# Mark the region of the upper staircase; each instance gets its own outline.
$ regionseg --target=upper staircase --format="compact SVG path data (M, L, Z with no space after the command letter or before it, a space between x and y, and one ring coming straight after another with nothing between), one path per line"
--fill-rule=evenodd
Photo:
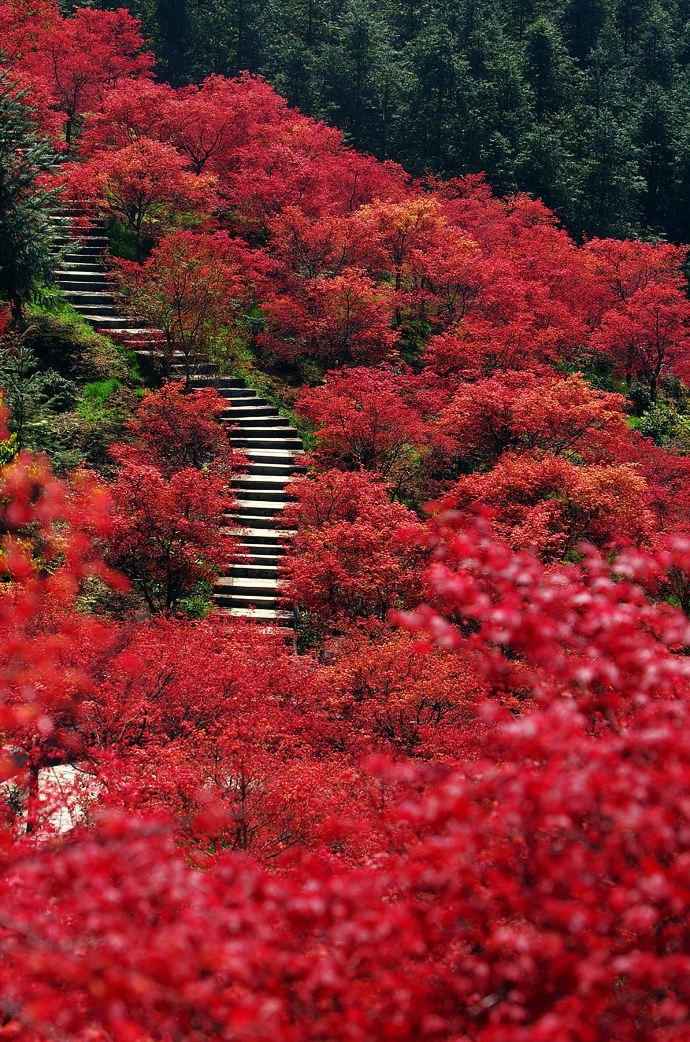
M228 528L239 540L239 553L216 584L213 596L215 605L235 616L251 618L270 628L279 627L286 637L293 635L293 613L281 597L279 586L280 564L290 532L282 527L280 515L288 500L287 486L294 475L304 469L298 460L304 448L298 432L268 400L249 387L241 379L219 375L215 365L200 364L190 382L192 387L213 386L228 404L220 419L227 425L229 441L247 458L247 469L233 478L233 491L237 506L228 515ZM113 337L143 358L161 360L162 333L147 326L144 321L125 316L119 310L103 255L108 244L104 222L73 210L61 210L53 216L57 257L56 281L69 303L96 329ZM185 376L182 359L173 357L170 376Z
M122 314L118 309L113 293L113 283L103 262L103 255L108 245L106 226L99 218L85 216L81 211L66 209L53 214L54 240L57 250L58 266L55 272L56 281L66 299L79 313L100 331L114 336L127 347L137 351L150 351L153 345L159 349L164 334L147 326L145 322Z

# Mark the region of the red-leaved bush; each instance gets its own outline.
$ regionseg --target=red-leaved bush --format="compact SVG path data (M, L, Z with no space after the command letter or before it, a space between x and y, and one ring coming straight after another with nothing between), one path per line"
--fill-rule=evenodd
M139 24L129 14L81 5L69 16L52 0L0 2L0 49L14 81L26 88L36 126L71 156L58 176L68 201L123 227L138 260L114 262L123 310L152 326L169 362L182 360L186 382L147 392L111 455L119 468L109 490L83 470L59 481L41 456L13 458L14 441L4 442L0 478L0 1036L25 1042L668 1042L686 1042L690 996L689 481L687 417L689 326L683 247L662 243L573 240L543 203L523 195L497 197L482 176L414 181L399 167L350 150L339 131L293 110L265 80L247 73L177 88L155 82ZM313 427L312 470L289 483L285 513L253 536L236 575L263 590L278 576L297 613L296 654L285 633L208 608L210 585L236 548L227 528L238 461L228 449L225 400L191 381L208 364L240 365L263 394L243 411L259 431L281 397ZM270 504L299 460L266 451L248 483ZM286 547L275 545L273 528L296 532Z

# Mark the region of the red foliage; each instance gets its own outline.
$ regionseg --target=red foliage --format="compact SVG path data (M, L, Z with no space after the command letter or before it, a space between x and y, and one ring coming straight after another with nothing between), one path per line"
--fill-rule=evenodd
M146 393L137 410L136 417L127 424L126 431L131 443L113 446L114 455L120 460L155 466L166 476L189 467L213 471L225 476L240 464L229 444L227 428L219 421L227 406L227 401L212 387L185 392L183 384L167 382L159 391Z
M454 443L454 455L476 467L493 464L506 451L542 451L557 455L576 456L589 462L610 460L622 452L630 438L624 415L624 400L622 396L594 391L579 374L565 378L552 375L506 370L486 379L460 385L441 415L438 425L442 433Z
M297 401L297 408L318 430L318 444L313 456L319 463L354 470L360 468L377 472L398 490L408 487L418 465L419 455L430 441L430 430L414 400L413 385L408 374L387 369L358 368L329 372L323 386L303 391Z
M290 270L307 279L315 279L321 276L334 276L353 266L364 253L364 230L357 219L350 215L321 215L317 218L311 218L297 206L289 206L269 222L269 232L273 248Z
M80 720L81 742L96 767L103 762L103 749L108 750L101 802L137 813L142 807L174 815L179 839L191 848L195 860L208 866L208 854L225 850L247 851L269 862L296 844L313 847L336 842L332 824L338 813L355 813L355 799L365 797L367 782L341 754L331 736L335 728L322 709L323 681L309 659L291 656L284 642L252 625L216 616L202 623L157 619L127 633L95 700L84 704ZM357 843L348 844L351 855L357 853Z
M164 122L165 114L176 94L170 86L145 79L138 79L114 87L107 92L98 110L87 114L85 121L85 128L79 143L80 154L86 158L98 152L111 150L116 151L136 141L146 139L165 140Z
M68 198L86 208L93 207L107 217L115 217L133 234L140 260L145 238L161 237L187 214L208 211L215 205L215 188L213 180L206 176L198 177L189 170L186 160L171 146L153 139L143 138L114 151L98 152L84 162L73 164L65 169L58 179Z
M129 578L151 612L164 612L174 609L185 595L191 594L200 583L212 581L219 570L229 562L234 551L234 540L223 532L226 510L231 506L224 489L224 479L201 473L192 467L176 471L167 479L154 466L128 461L122 465L111 490L115 506L113 530L108 539L107 561Z
M656 398L660 381L665 376L674 374L686 381L690 375L690 304L681 289L671 284L651 282L631 294L623 303L605 314L601 328L592 337L592 347L606 355L610 355L617 371L624 375L629 385L634 378L642 381L649 389L652 399Z
M232 82L220 76L211 76L198 85L191 85L177 92L166 111L165 124L168 138L187 157L197 173L210 168L225 181L230 174L244 159L248 142L260 136L270 135L272 130L294 119L283 100L262 79L244 74Z
M624 302L635 293L653 283L677 286L683 282L681 271L686 258L687 248L667 243L654 244L638 240L592 239L583 248L584 256L591 260L604 293L602 300L610 306Z
M76 612L76 600L86 580L96 577L112 585L123 586L94 547L94 537L103 538L111 532L111 502L106 490L87 473L76 473L69 484L59 481L52 473L46 459L22 455L0 471L0 517L2 598L0 602L0 622L3 632L3 675L0 714L3 728L25 726L33 729L40 719L45 737L53 729L48 713L73 699L85 680L77 671L57 669L63 652L90 632L93 636L101 632L97 621Z
M605 547L625 545L629 542L642 543L648 541L654 530L652 516L647 507L647 484L635 468L626 464L603 464L578 466L565 459L549 455L509 454L500 459L491 471L464 476L447 495L447 504L461 510L485 505L495 512L498 531L516 548L531 548L545 560L572 555L583 540Z
M548 364L554 352L541 350L545 346L529 317L520 315L504 325L497 325L483 318L469 318L463 321L453 330L432 336L423 352L424 376L430 384L446 395L453 391L464 381L481 379L501 370L530 370L538 374L548 370Z
M405 617L406 624L416 632L428 635L445 647L477 650L482 658L482 669L488 681L515 690L527 690L548 705L555 697L576 695L589 710L631 713L650 699L671 698L686 690L688 669L686 658L675 653L689 643L690 627L684 615L667 605L650 603L644 590L651 580L660 578L675 562L686 563L690 545L687 538L670 541L666 550L655 553L627 549L611 564L591 546L582 545L583 564L547 567L531 552L516 553L499 538L483 516L468 518L449 512L434 519L424 534L423 544L433 550L433 561L425 576L431 603ZM413 530L407 541L419 542L419 533Z
M393 310L391 292L385 287L378 286L359 270L347 269L329 278L323 277L305 282L302 299L281 296L269 305L269 333L261 336L260 343L279 358L289 359L304 355L312 357L327 365L368 364L380 363L391 356L397 337L390 324Z
M336 644L329 644L324 658L331 663L325 672L328 691L327 708L337 739L355 758L364 750L402 757L421 758L436 761L476 755L484 727L478 716L489 689L482 681L471 654L442 650L422 651L408 633L401 630L389 633L382 627L369 633L353 632Z
M4 52L17 63L36 96L40 107L46 102L62 116L67 144L70 144L78 118L88 111L98 109L108 91L150 73L153 63L152 55L143 52L144 43L139 24L126 10L102 11L79 8L68 18L60 17L57 2L35 3L6 3L0 6L0 30Z
M309 216L349 214L376 198L402 199L409 179L395 164L382 164L370 157L354 153L343 145L341 133L289 110L265 82L245 75L233 82L230 90L241 100L247 100L247 111L259 117L249 126L240 146L219 169L224 196L230 208L238 212L250 228L265 233L272 218L289 207L297 206ZM264 119L261 110L264 105L278 111L278 118Z
M400 503L389 503L386 486L373 476L362 472L357 475L340 471L327 471L317 477L302 479L290 485L296 502L287 508L284 518L286 524L300 526L286 556L284 592L287 598L309 614L311 628L317 634L345 629L358 620L385 620L390 610L407 602L418 585L417 555L396 546L394 535L401 524L412 522L414 515Z
M259 287L263 286L272 265L260 250L254 250L222 231L211 234L177 230L156 245L142 266L119 260L116 271L126 305L135 314L142 315L151 325L164 333L170 358L176 352L180 353L188 380L198 361L208 360L221 346L222 335L227 341L241 321L243 310L247 309Z
M395 291L399 292L403 287L405 277L410 266L417 257L436 242L436 237L446 226L437 200L430 196L426 197L412 195L403 201L376 200L360 209L356 216L366 235L365 242L369 255L369 264L374 270L391 272Z

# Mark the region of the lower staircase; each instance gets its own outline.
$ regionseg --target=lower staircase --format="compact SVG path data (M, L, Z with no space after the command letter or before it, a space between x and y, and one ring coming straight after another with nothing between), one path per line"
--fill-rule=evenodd
M286 543L292 532L282 527L280 516L288 500L287 485L295 474L303 470L299 460L303 447L297 431L283 418L275 407L241 380L221 377L213 385L229 404L223 419L230 425L229 436L231 444L246 456L247 469L232 480L237 507L229 516L229 526L240 542L240 552L225 575L219 579L214 592L215 603L236 616L251 617L270 626L280 626L293 633L293 615L281 597L279 586L280 565Z
M233 490L237 505L228 515L228 529L239 540L240 552L214 588L214 604L233 615L253 619L267 628L277 627L290 640L294 635L293 613L282 599L279 588L280 563L291 532L281 526L280 515L288 500L287 486L293 476L303 469L298 459L304 448L298 433L268 400L246 385L243 380L219 375L214 367L205 364L191 381L192 387L213 386L228 403L221 419L227 424L229 441L245 455L248 468L233 479ZM78 211L64 210L53 215L58 262L55 279L67 300L98 331L110 335L144 358L161 358L162 333L119 311L103 256L108 244L105 225L97 219L86 219ZM170 375L182 375L182 364L174 357Z

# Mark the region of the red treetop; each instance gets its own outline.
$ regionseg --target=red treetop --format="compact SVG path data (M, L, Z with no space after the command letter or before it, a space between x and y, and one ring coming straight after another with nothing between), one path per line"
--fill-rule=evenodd
M17 61L25 79L34 84L39 95L46 94L52 106L64 116L66 140L70 143L77 118L89 110L98 109L109 90L125 82L150 75L153 63L152 55L143 52L143 41L139 22L125 10L108 11L79 8L68 18L61 17L56 2L36 4L3 4L0 8L0 25L4 50Z
M290 490L296 501L285 510L284 524L300 529L291 541L285 564L285 596L308 612L315 633L344 631L359 620L385 620L390 610L407 603L418 583L418 552L409 553L395 543L395 533L402 524L414 524L414 514L400 503L391 503L388 498L387 486L370 474L327 471L315 477L302 479L292 484Z
M186 393L183 384L168 382L159 391L147 391L137 410L136 417L127 424L126 430L132 443L113 446L114 454L119 460L153 465L168 477L173 473L189 467L226 473L241 462L234 459L225 428L220 419L228 404L213 388L202 388Z
M634 292L621 304L607 312L601 326L592 337L591 344L594 349L612 357L615 368L630 382L636 378L648 386L652 399L656 398L660 381L664 376L675 375L686 382L690 379L690 303L681 288L671 283L650 282Z
M107 560L129 578L151 612L165 612L175 609L183 597L193 592L199 583L213 581L219 571L229 563L235 548L234 539L224 533L225 513L232 503L226 492L225 479L202 473L192 467L175 471L167 480L155 466L126 461L120 469L112 490L115 507L112 532L108 540Z
M203 233L178 230L163 238L154 248L142 266L121 260L117 265L117 273L126 305L134 314L143 316L151 325L164 333L170 355L176 351L182 353L187 377L193 370L196 362L206 360L232 335L247 309L261 292L273 267L272 263L261 250L249 248L242 240L232 238L227 232Z
M645 480L634 467L626 464L603 464L579 466L563 458L545 454L506 455L487 473L474 473L462 478L448 493L445 504L461 510L484 505L494 511L499 532L516 548L531 548L546 560L573 555L583 539L601 547L619 546L648 541L654 532L653 518L647 506L648 489Z
M419 451L425 447L430 437L429 429L414 401L414 384L408 374L386 369L357 368L330 372L321 387L302 391L296 406L318 430L319 443L314 455L319 462L348 469L363 468L377 472L396 486L406 483L415 468Z
M390 290L384 286L379 286L360 270L346 269L331 277L320 277L306 281L298 291L299 296L281 295L269 304L269 332L261 337L261 343L278 357L287 359L303 355L311 356L328 365L367 364L381 363L391 357L398 335L391 327L393 300Z
M688 248L667 243L654 244L637 240L595 239L586 243L583 249L584 256L590 261L600 281L606 289L605 302L609 307L624 302L637 291L646 287L651 283L660 283L678 287L683 281L682 269Z
M624 413L625 400L622 396L595 391L579 374L567 377L508 370L486 379L460 386L438 420L440 430L455 443L455 454L477 466L494 463L506 450L531 452L538 450L558 455L576 455L588 461L608 461L621 455L630 439Z
M164 121L167 110L175 94L169 85L154 82L148 79L137 79L114 87L107 92L99 109L87 115L84 130L79 143L80 154L86 158L100 151L118 150L138 140L149 139L165 140Z
M115 217L134 235L138 252L138 260L142 258L144 237L158 237L168 231L187 213L212 210L216 201L214 181L206 176L198 177L189 170L187 162L172 146L144 137L115 151L97 153L85 162L67 167L58 180L64 187L68 197L88 208L94 205L103 215Z

